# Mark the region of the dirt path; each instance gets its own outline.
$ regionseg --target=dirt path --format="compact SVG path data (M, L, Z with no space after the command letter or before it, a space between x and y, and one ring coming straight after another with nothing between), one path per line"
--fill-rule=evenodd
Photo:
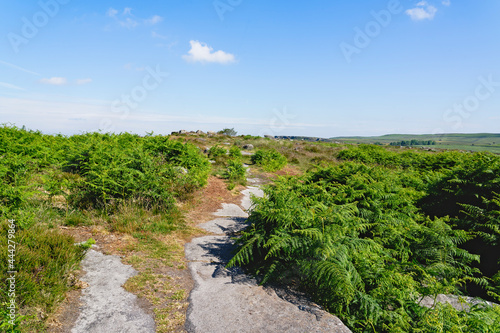
M213 214L216 218L199 226L215 235L196 238L185 246L186 257L189 262L189 267L196 284L190 295L186 324L186 331L191 332L208 333L215 332L318 332L343 333L351 332L340 320L311 303L297 297L286 291L259 286L254 279L243 273L241 269L226 269L225 265L231 257L231 252L234 247L234 242L230 237L236 232L241 230L247 226L246 221L247 213L242 209L248 209L251 204L250 195L263 196L262 192L257 186L252 186L243 191L244 196L240 206L233 204L223 204L223 208Z

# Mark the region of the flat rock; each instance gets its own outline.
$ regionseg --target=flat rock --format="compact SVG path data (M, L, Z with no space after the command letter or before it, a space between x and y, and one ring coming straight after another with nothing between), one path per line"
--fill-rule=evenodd
M238 205L232 204L222 203L222 208L216 212L212 214L216 216L229 217L240 217L247 218L248 214L242 210Z
M149 315L138 305L136 296L124 290L122 286L129 278L138 273L131 266L122 264L119 256L105 255L90 248L82 262L82 267L87 273L80 279L90 286L83 290L81 300L82 304L78 319L71 331L73 333L115 333L155 332L155 323L153 317Z
M246 190L242 191L243 196L241 204L244 210L249 210L251 207L253 202L252 201L252 196L258 197L260 198L264 196L264 193L260 188L252 186L248 186Z
M248 181L246 182L254 185L258 185L262 183L261 179L257 178L249 178L246 180Z
M271 292L258 285L255 279L245 274L239 268L225 269L225 264L231 257L234 247L232 239L226 236L205 236L194 240L186 246L185 250L189 268L195 282L195 286L190 295L186 324L186 331L191 332L209 333L228 332L317 332L344 333L351 332L338 318L318 308L313 311L307 306L298 306L279 297L275 292Z
M215 219L205 223L198 225L198 227L215 234L232 234L240 231L247 227L248 223L246 222L246 218L242 217L228 217L222 218Z
M185 246L185 253L187 261L195 261L211 263L220 263L229 261L234 242L229 236L205 236L203 237L196 238Z

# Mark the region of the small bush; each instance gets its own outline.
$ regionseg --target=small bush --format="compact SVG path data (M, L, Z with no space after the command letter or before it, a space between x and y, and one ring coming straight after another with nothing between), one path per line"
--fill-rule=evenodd
M239 159L230 159L227 164L227 168L223 178L225 178L234 183L238 183L244 185L246 182L246 170Z
M214 158L226 156L227 151L224 148L217 145L212 147L211 147L208 152L208 156L211 158Z
M287 160L284 156L274 149L265 150L259 149L251 158L252 162L258 165L262 166L265 171L273 172L282 169L287 164Z
M229 151L229 157L234 158L241 158L242 156L241 150L236 146L232 146Z

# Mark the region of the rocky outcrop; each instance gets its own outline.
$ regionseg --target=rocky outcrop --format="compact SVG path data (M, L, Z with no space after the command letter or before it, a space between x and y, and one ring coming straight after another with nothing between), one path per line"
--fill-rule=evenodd
M255 147L251 144L244 144L243 147L243 149L248 150L253 150L254 148Z

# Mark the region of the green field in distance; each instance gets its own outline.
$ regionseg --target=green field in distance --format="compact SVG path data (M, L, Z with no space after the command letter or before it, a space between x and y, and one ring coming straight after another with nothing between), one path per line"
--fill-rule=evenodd
M426 141L431 140L436 142L436 145L428 146L433 148L446 149L466 150L473 151L488 151L493 153L500 154L500 134L480 133L476 134L426 134L422 135L404 134L392 134L380 136L366 137L335 137L331 139L347 143L381 144L388 145L392 142L396 142L413 140Z

